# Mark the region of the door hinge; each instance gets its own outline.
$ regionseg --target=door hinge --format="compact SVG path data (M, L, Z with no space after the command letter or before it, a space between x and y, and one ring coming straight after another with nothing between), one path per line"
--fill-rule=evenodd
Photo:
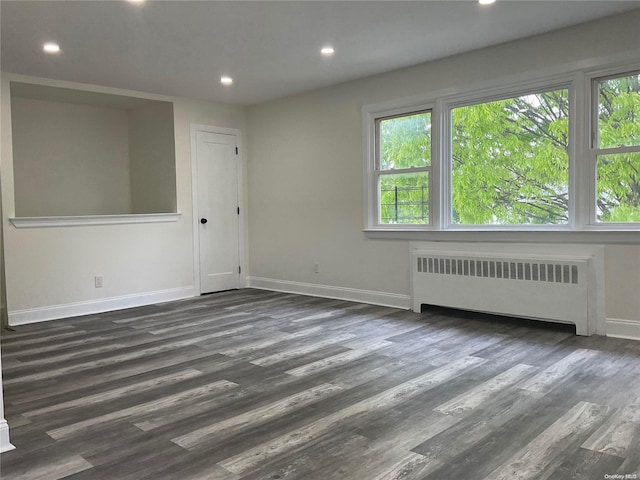
M238 269L238 273L241 274L241 266L239 266Z
M235 152L237 156L239 152L238 150L238 147L235 147Z

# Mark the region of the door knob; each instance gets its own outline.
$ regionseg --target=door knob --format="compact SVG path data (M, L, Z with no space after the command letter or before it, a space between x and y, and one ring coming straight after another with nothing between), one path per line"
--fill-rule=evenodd
M201 224L205 224L209 221L205 218L201 218L200 221Z

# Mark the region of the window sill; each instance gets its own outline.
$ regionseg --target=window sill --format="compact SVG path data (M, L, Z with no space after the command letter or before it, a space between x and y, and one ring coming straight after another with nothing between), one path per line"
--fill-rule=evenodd
M364 229L363 231L368 238L385 240L430 241L484 242L525 243L562 243L567 242L592 244L596 243L619 244L640 244L640 230L617 229L587 230L578 231L572 230L531 230L527 231L521 230L429 230L384 229Z
M98 225L131 224L158 223L176 222L181 218L181 213L176 213L131 214L105 215L67 216L29 217L15 217L9 219L15 228L33 228L87 226Z

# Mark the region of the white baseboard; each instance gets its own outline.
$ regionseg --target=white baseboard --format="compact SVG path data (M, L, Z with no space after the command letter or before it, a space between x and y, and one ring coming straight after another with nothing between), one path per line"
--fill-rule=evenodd
M92 314L171 301L194 297L197 293L194 286L177 288L101 299L22 310L9 311L9 325L13 326L22 325L63 318Z
M608 318L606 322L606 336L611 337L636 340L640 340L640 321L632 320Z
M7 423L5 419L0 419L0 454L14 449L16 448L10 443L9 434L9 428Z
M398 308L405 309L411 309L411 300L409 296L405 295L358 289L289 281L257 277L247 277L247 282L249 287L254 288L289 293L293 293L312 296L351 301Z

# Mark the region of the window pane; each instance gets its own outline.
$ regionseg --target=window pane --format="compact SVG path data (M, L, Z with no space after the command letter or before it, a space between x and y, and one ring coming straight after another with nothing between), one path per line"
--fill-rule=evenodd
M458 224L483 225L564 224L568 222L568 208L569 160L568 156L569 114L568 89L524 96L452 109L452 222Z
M640 146L640 73L633 75L600 81L599 84L598 123L599 148L611 148L623 146Z
M408 174L389 174L381 175L379 183L380 213L380 224L424 224L429 222L428 193L428 171Z
M633 152L598 156L597 167L597 218L599 222L640 222L640 152Z
M387 119L379 121L380 170L398 169L429 166L431 162L431 115L429 111L423 113Z

